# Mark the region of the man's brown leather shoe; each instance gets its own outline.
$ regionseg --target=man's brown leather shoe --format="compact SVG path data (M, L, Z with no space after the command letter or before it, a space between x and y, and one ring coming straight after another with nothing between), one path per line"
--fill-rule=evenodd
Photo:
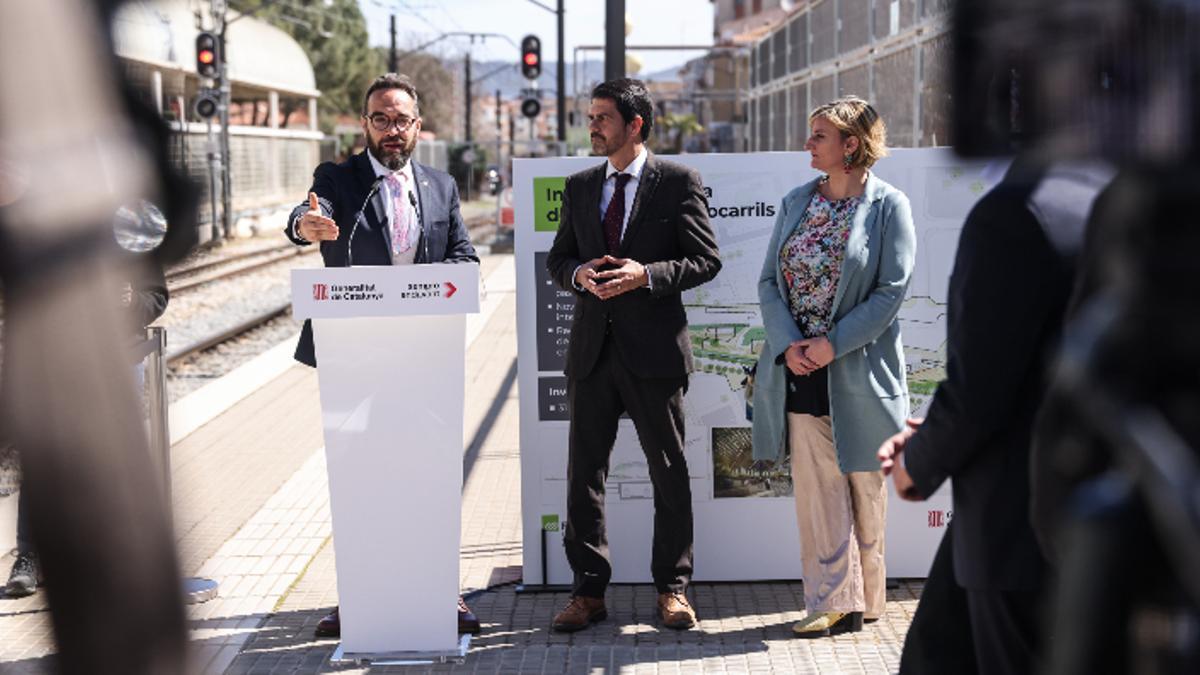
M660 593L657 602L662 625L669 628L680 630L692 628L696 622L696 615L685 594L681 592Z
M332 612L322 618L317 624L314 632L316 637L322 638L329 637L340 637L340 621L339 610L336 606Z
M603 598L595 598L583 596L572 596L566 606L554 617L552 626L555 631L562 632L574 632L586 628L592 623L608 618Z
M461 595L458 599L458 608L457 617L459 634L469 633L478 635L481 631L481 625L478 619L466 604Z

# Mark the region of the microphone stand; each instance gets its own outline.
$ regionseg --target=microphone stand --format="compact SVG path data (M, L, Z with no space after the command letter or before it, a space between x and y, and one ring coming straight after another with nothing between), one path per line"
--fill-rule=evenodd
M428 241L425 230L421 212L418 206L418 202L414 192L411 189L408 194L409 200L413 208L418 221L421 233L421 238L423 253L423 262L427 263L431 262L429 258L428 249Z
M362 204L355 214L354 222L348 239L347 256L348 267L353 267L353 244L354 236L359 225L364 216L364 211L366 206L382 184L386 176L378 176L373 183L367 195Z

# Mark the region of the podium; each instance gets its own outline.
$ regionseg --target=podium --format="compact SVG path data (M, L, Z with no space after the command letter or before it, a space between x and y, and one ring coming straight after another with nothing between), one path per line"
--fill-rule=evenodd
M468 638L458 638L456 604L459 588L466 314L479 312L479 265L469 263L292 270L293 315L312 319L324 432L341 622L341 644L334 656L342 661L445 660L464 656Z

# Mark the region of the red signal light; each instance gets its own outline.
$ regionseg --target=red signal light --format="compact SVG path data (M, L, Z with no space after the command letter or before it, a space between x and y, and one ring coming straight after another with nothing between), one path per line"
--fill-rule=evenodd
M205 31L197 34L195 47L197 74L202 77L215 79L220 76L220 62L219 41L217 36L210 32Z
M541 48L540 41L535 35L527 35L522 39L521 46L521 70L524 77L530 80L537 80L541 73L540 48Z

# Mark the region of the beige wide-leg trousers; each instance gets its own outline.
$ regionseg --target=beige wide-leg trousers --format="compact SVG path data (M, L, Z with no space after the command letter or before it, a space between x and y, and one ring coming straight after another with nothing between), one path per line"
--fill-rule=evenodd
M833 611L863 611L866 618L873 619L882 616L885 600L885 579L884 542L887 492L882 471L842 473L838 464L830 417L787 413L792 478L802 553L802 569L806 608L810 612Z

